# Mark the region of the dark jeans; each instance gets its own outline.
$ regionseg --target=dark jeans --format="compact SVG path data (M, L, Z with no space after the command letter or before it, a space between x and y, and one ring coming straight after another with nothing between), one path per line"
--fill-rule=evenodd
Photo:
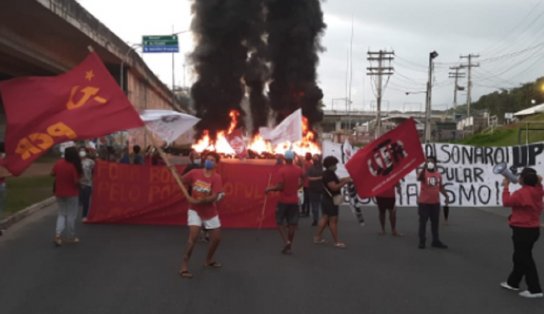
M85 185L81 185L80 190L80 195L79 200L82 207L82 218L83 218L87 217L90 204L91 195L92 191L92 187L90 186Z
M419 224L419 240L420 244L425 244L426 240L426 228L427 222L430 218L431 223L432 243L436 244L440 243L439 234L439 222L440 204L418 204Z
M309 189L306 187L303 188L304 194L304 198L302 206L302 213L306 215L308 215L310 210L310 204Z
M533 293L538 293L542 292L535 263L532 254L532 250L535 243L539 237L539 228L526 228L514 227L512 226L513 233L512 238L514 247L513 260L513 269L508 278L508 284L513 287L518 287L524 275L529 292Z
M312 215L314 221L318 221L321 210L322 195L321 193L309 192L309 199Z

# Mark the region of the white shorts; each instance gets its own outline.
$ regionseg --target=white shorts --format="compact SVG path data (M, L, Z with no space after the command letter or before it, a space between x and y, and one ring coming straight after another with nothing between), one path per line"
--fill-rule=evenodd
M187 221L188 226L194 226L203 227L206 229L211 230L216 229L221 227L221 224L218 216L216 216L210 219L204 220L201 218L195 210L189 209L188 212L188 223Z

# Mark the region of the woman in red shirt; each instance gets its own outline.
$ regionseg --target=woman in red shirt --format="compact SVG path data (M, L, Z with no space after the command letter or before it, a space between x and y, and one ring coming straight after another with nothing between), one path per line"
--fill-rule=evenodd
M58 160L55 164L51 173L55 178L55 188L54 192L58 206L58 213L56 225L56 233L54 241L56 246L61 246L63 233L66 240L73 243L79 243L79 239L75 235L75 224L78 212L79 181L83 171L80 158L77 150L74 146L65 149L64 159Z
M541 183L541 178L538 177L535 170L530 168L525 168L521 173L520 180L521 188L510 195L509 188L509 181L506 177L503 182L504 187L502 196L503 206L507 206L512 208L512 213L509 217L509 224L513 231L512 240L514 245L513 262L513 268L506 282L500 284L503 288L515 291L519 290L519 285L523 277L525 277L528 289L520 293L520 296L528 298L541 298L544 296L539 282L538 274L532 254L533 247L539 236L540 230L540 216L542 212L544 192Z

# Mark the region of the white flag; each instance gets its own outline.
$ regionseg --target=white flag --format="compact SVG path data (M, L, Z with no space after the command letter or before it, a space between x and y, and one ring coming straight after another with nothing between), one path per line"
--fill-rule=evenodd
M191 115L169 110L145 110L140 113L140 118L144 121L146 126L158 137L168 143L172 143L182 135L193 127L200 119Z
M287 141L294 142L302 140L303 136L302 119L302 112L300 108L291 114L287 117L279 124L274 128L269 128L263 127L259 128L260 135L265 139L271 141L272 144L276 145Z

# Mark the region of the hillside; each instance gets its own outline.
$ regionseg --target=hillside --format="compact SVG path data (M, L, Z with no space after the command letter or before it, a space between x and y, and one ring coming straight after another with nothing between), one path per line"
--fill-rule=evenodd
M501 127L491 132L480 133L456 142L462 144L480 146L507 146L544 141L544 113L543 113L522 120L512 124ZM519 134L520 129L524 130L529 127L528 137L526 136L526 132L522 130L521 137L521 144L519 141ZM543 129L541 130L530 130L532 129Z

